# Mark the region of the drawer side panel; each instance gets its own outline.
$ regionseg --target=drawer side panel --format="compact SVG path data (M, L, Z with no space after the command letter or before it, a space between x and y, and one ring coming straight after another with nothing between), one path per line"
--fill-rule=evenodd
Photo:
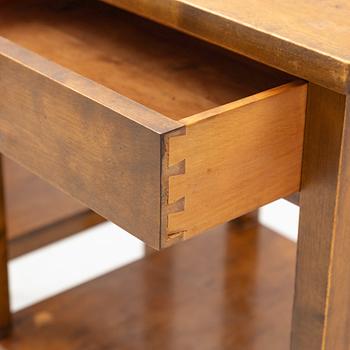
M169 177L168 206L183 200L183 210L169 213L167 220L167 231L170 244L173 238L179 240L179 235L172 236L176 232L180 233L182 239L191 237L204 230L240 216L276 199L287 196L299 190L301 169L307 84L303 82L297 81L249 97L182 120L187 127L184 135L169 138L169 168L183 161L185 170L183 174Z

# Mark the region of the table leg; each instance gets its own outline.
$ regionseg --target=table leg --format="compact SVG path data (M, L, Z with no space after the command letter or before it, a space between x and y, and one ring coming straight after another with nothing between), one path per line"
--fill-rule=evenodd
M0 157L0 338L4 337L9 334L11 323L11 317L9 303L8 276L7 265L7 245L5 223L5 212L3 184L3 177L2 160Z
M344 350L350 348L350 163L350 128L349 97L335 93L315 85L310 85L309 89L303 162L302 187L300 197L300 220L298 244L295 295L292 328L291 350Z

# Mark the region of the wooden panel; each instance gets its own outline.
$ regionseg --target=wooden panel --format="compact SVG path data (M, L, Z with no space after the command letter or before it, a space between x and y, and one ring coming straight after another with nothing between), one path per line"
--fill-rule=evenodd
M169 167L177 168L177 172L169 176L168 205L177 209L168 215L167 231L169 238L188 238L208 228L242 215L278 198L294 193L299 190L303 139L307 84L301 82L294 82L182 120L187 127L183 135L169 138Z
M4 178L6 205L7 229L7 238L12 239L16 238L32 231L57 222L79 213L86 212L88 209L70 197L55 188L7 158L4 158L3 163Z
M350 2L346 0L324 0L321 7L318 0L277 1L273 0L258 1L254 0L164 0L160 1L148 0L105 0L105 1L206 40L285 71L340 92L350 92L350 86L350 28L349 24L350 10Z
M173 119L180 119L279 85L287 81L289 77L281 73L253 64L247 60L239 60L223 50L218 49L192 38L97 1L77 1L69 6L61 7L49 1L38 1L33 5L31 0L19 1L12 0L7 6L1 6L0 34L14 42L74 71Z
M45 60L0 38L0 69L1 73L0 90L2 98L0 102L0 150L7 156L14 159L31 170L79 200L98 213L134 234L152 246L158 247L160 226L160 156L161 134L182 125L165 117L86 79Z
M7 262L8 262L7 248L6 229L5 205L4 198L4 187L3 183L2 170L2 158L0 155L0 338L4 337L9 333L11 326L11 319L10 310L9 295L8 272Z
M350 245L350 195L349 191L350 161L349 97L335 93L315 85L310 85L308 108L306 123L305 146L303 165L302 188L300 196L300 219L295 299L293 325L292 350L344 350L349 349L350 339L349 327L350 321L350 302L349 298L350 284L350 267L349 263Z
M263 227L255 227L242 231L235 226L227 225L188 242L155 254L65 293L15 314L13 336L0 344L8 350L72 350L128 349L176 350L192 349L209 350L217 349L224 350L240 349L245 350L287 350L289 346L295 255L295 245Z

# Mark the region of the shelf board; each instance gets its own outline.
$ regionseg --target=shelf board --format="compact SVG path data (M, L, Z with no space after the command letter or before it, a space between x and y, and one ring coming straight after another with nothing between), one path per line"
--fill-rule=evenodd
M257 224L227 224L191 240L158 253L154 253L143 259L15 314L13 335L0 343L6 350L93 350L126 349L179 350L190 349L211 350L215 349L256 350L262 349L277 350L289 349L289 344L295 258L295 245L264 227Z

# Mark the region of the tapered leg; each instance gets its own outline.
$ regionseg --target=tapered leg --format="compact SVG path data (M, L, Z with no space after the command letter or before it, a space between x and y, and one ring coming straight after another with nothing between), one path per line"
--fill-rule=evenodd
M303 162L302 187L300 197L300 221L298 245L295 296L294 305L291 348L295 350L341 350L350 349L350 130L349 97L335 93L315 85L311 85L309 91Z
M3 182L2 160L0 155L0 338L4 337L9 334L11 323L11 318L9 304L8 275L7 266L7 248L5 220L5 207L4 203Z

